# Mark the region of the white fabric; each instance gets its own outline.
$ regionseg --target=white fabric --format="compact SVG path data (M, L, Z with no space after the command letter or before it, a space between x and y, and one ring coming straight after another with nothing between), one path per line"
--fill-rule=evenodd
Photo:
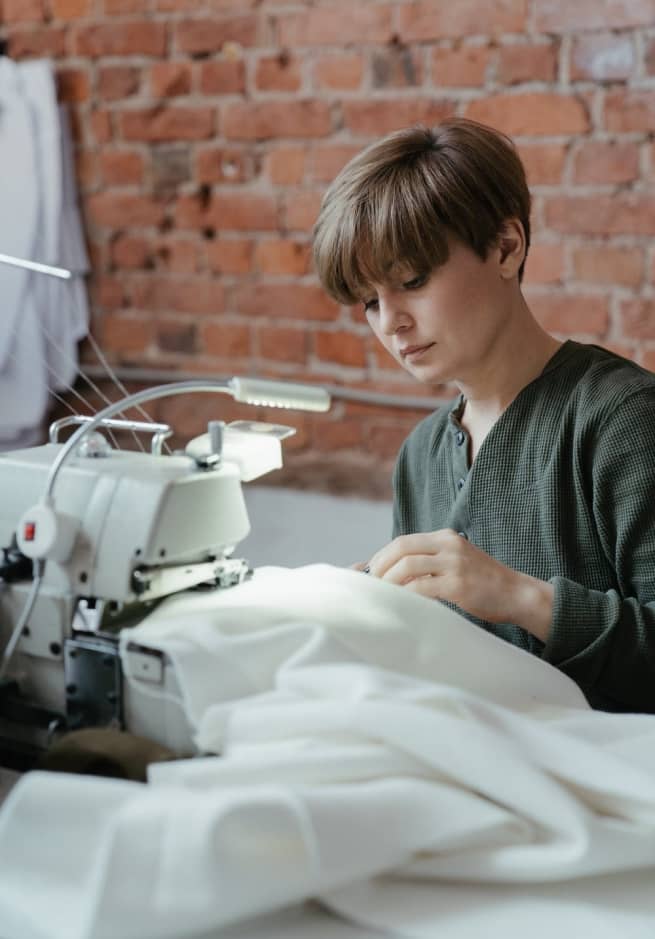
M576 687L555 669L485 633L441 605L358 573L320 565L292 571L272 568L257 571L252 582L224 592L173 597L123 638L166 650L178 667L186 710L201 744L224 755L151 766L150 785L30 773L12 790L0 814L0 921L5 939L186 939L203 930L217 936L265 936L265 919L252 927L227 926L314 896L367 929L397 936L461 939L564 935L645 939L655 933L655 718L638 715L609 715L591 711ZM302 909L296 914L308 939L321 922ZM343 938L359 934L343 926Z
M88 309L83 275L89 270L76 195L70 130L65 112L57 105L52 64L47 60L16 63L3 56L0 65L0 253L66 267L78 275L68 282L0 264L0 449L6 449L37 436L48 405L48 389L65 389L74 379L77 369L77 342L87 333Z

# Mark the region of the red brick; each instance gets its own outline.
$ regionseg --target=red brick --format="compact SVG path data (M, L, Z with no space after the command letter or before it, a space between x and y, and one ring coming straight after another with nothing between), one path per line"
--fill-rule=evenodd
M130 226L156 226L163 220L165 211L163 205L157 201L147 196L128 194L121 194L114 192L101 192L89 197L86 202L87 213L92 223L101 227L124 229Z
M163 57L166 51L166 27L164 23L159 23L148 20L141 20L118 23L105 23L79 27L74 31L73 42L75 54L90 57L117 55L139 55Z
M621 305L621 312L622 332L625 337L633 337L639 339L655 339L655 299L635 299L624 301Z
M270 239L258 243L255 252L255 268L263 273L276 274L302 275L308 272L310 261L310 250L308 244L285 239Z
M655 131L655 94L652 89L644 90L635 90L629 89L607 93L604 106L604 125L608 130L616 132L645 131Z
M2 11L2 21L6 24L11 24L23 22L43 22L45 19L45 9L44 0L3 0Z
M160 312L165 310L198 315L209 315L220 313L224 306L223 288L219 281L211 279L202 279L198 277L188 277L168 276L164 274L153 274L140 277L130 282L132 303L135 307L155 312Z
M75 156L75 169L76 177L80 190L83 194L90 190L95 191L97 187L98 179L98 154L93 151L87 150L77 150Z
M585 245L575 249L573 256L573 266L575 279L588 282L602 284L618 284L628 286L636 286L641 283L643 275L643 249L638 247L621 247L607 246L602 245Z
M254 243L251 239L225 240L218 240L207 243L207 248L208 263L213 271L224 274L242 274L250 272L252 268L252 262Z
M361 151L361 147L357 147L345 145L332 145L316 147L311 154L311 176L314 181L321 182L330 182L352 157Z
M373 51L371 59L371 70L372 84L374 88L399 88L414 87L423 84L423 50L409 48L399 43L391 43ZM360 86L358 82L354 87Z
M96 110L91 113L89 120L92 133L96 143L103 145L107 143L111 140L113 135L111 113L106 110Z
M314 334L316 355L320 360L332 362L348 366L361 367L366 366L366 342L365 338L346 331L342 330L337 332L318 331Z
M503 46L499 49L497 72L497 79L501 84L508 85L525 82L538 81L553 82L557 77L558 49L555 44L542 44L522 43Z
M406 3L400 6L399 33L402 40L406 42L421 42L448 37L459 38L466 35L495 35L509 33L524 33L527 28L527 0L504 0L494 3L482 3L478 0L460 0L456 3L435 3L431 0L421 0L421 2Z
M198 8L198 0L155 0L155 8L161 11L178 13L183 12L195 12ZM118 2L130 2L143 3L143 0L118 0ZM221 8L217 0L214 0L212 7L217 9ZM238 4L241 6L247 5L244 3ZM232 1L227 5L233 6ZM105 4L109 1L105 0Z
M225 148L212 148L210 149L196 150L195 177L198 182L211 184L220 182L239 183L248 180L252 175L252 165L249 155L240 150Z
M123 353L145 352L153 342L155 333L153 321L133 314L113 313L105 316L100 320L103 350L111 352Z
M594 235L617 234L655 234L655 197L641 193L618 193L611 196L569 197L559 197L548 200L545 206L546 226L558 231L569 233Z
M88 100L90 93L90 85L88 73L82 69L71 69L61 69L56 74L57 86L57 95L59 101L71 103L79 103Z
M645 70L647 75L655 75L655 39L652 39L647 42L644 52L644 60Z
M201 63L200 88L202 93L208 95L240 94L245 91L245 64L242 59L224 59Z
M307 359L308 345L308 335L306 329L297 329L282 327L269 327L261 326L258 331L259 354L261 358L286 362L305 363Z
M113 267L124 269L143 269L152 265L151 240L122 234L111 241L110 256Z
M576 37L571 48L571 59L570 74L572 80L614 81L628 79L633 74L636 62L633 39L630 35L596 34Z
M575 295L535 294L528 292L528 303L535 316L546 330L565 334L580 333L598 337L606 333L609 321L607 298L594 295Z
M284 201L285 214L285 223L287 230L310 231L316 221L322 199L322 193L306 190L302 190L288 194Z
M574 166L574 182L579 183L598 183L617 184L631 182L639 178L639 150L637 145L633 143L601 142L591 142L583 145L575 155Z
M144 0L104 0L103 7L106 15L142 14L144 10Z
M263 57L257 60L255 75L255 85L257 89L267 91L296 91L300 89L302 80L301 62L297 59L293 58L283 51L279 55Z
M94 274L90 282L92 300L98 304L101 309L105 310L118 310L126 305L125 288L123 280L121 277Z
M211 0L210 6L213 11L230 13L237 9L241 10L249 8L256 8L262 4L262 0ZM173 4L178 3L181 10L184 0L172 0ZM280 2L287 2L287 0L280 0ZM195 0L195 5L197 8L197 0ZM267 0L263 0L264 6ZM270 5L271 0L267 1Z
M132 111L126 111L120 114L120 133L124 140L154 142L184 140L201 140L213 136L215 129L215 111L211 108L169 107Z
M454 114L454 104L448 101L436 101L431 98L413 98L391 99L359 100L355 101L343 100L344 125L355 134L372 135L384 134L417 123L434 124Z
M141 70L135 67L121 66L109 66L100 69L98 76L98 92L101 99L108 101L124 98L139 92L141 78Z
M158 320L157 324L156 337L157 346L164 352L189 355L197 352L198 339L196 323Z
M549 242L536 242L531 245L528 253L525 271L525 282L531 284L544 284L561 282L564 278L564 253L562 244Z
M538 0L536 11L536 32L554 34L605 29L619 29L634 26L651 26L655 18L655 0L631 0L627 3L623 0L604 0L600 3L596 0Z
M191 65L186 62L178 62L169 61L157 63L150 68L150 87L152 96L156 98L163 98L190 94L191 88Z
M339 307L317 286L297 283L286 285L260 283L240 286L236 298L236 310L241 313L253 316L262 316L269 319L326 320L335 320L339 314Z
M178 196L175 205L175 227L182 229L197 229L209 226L207 215L209 205L209 201L206 201L198 195L187 195Z
M305 150L300 147L281 147L268 152L265 159L265 171L273 185L287 186L300 184L304 177L306 158Z
M354 37L363 37L367 43L383 43L391 40L393 34L392 21L392 7L388 4L340 2L330 3L328 7L318 7L306 11L277 16L277 44L281 46L328 45L351 44Z
M53 18L58 19L71 20L84 17L92 13L92 0L50 0Z
M224 192L210 196L206 202L201 196L182 196L177 200L176 211L176 224L182 228L213 228L217 230L277 230L277 210L275 200L264 194L247 192L239 193Z
M318 89L354 90L360 88L364 74L364 61L361 55L353 54L336 54L326 55L317 58L314 63L313 70L313 80Z
M518 147L518 151L526 171L529 186L540 185L549 185L561 183L565 164L567 150L565 145L559 144L523 144Z
M144 160L141 154L130 151L103 151L100 156L100 162L103 180L106 185L122 185L139 184L143 181L144 173Z
M251 353L252 342L251 329L248 325L231 323L223 321L219 323L209 322L202 323L200 336L203 350L207 355L227 359L248 357Z
M324 420L315 426L315 431L312 439L313 445L317 450L330 453L347 450L362 450L364 443L364 426L361 419L340 419L338 420Z
M366 452L385 459L392 459L396 457L401 446L412 428L408 422L399 426L388 420L380 423L368 424L366 436Z
M95 272L106 270L108 265L106 245L103 240L103 242L94 241L90 233L87 236L87 248L89 256L91 270ZM89 282L91 291L97 296L98 292L97 287L94 286L93 281L97 278L98 274L92 274Z
M432 80L435 86L450 87L468 87L481 86L485 84L490 55L490 49L486 46L468 46L464 45L453 49L438 47L432 50L431 62L432 66Z
M275 230L278 226L276 201L268 195L256 193L239 193L219 192L214 197L208 209L207 216L208 221L218 230L222 231L231 230Z
M490 125L512 136L539 136L584 133L589 129L589 119L585 108L580 98L543 91L511 95L502 94L488 96L470 103L466 109L466 116L470 118Z
M19 29L13 28L8 34L8 50L11 57L17 60L29 57L48 57L57 58L65 55L65 41L66 33L65 28L45 26L40 28Z
M256 45L258 37L258 19L256 15L249 14L240 16L224 17L200 18L185 20L175 25L175 42L178 50L191 55L196 55L220 52L226 44L237 43L241 46L250 47Z
M195 273L199 270L199 260L201 253L201 247L195 238L191 240L167 236L157 241L155 245L155 253L158 261L157 267L172 273L190 274Z
M223 131L226 138L249 140L294 137L306 138L327 136L332 130L332 122L330 108L326 102L313 100L292 100L290 101L266 101L228 104L225 109Z

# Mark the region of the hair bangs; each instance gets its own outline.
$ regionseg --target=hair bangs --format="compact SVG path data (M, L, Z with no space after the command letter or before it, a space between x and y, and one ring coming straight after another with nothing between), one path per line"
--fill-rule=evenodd
M448 259L447 227L439 224L439 214L425 187L418 184L422 171L417 165L411 173L392 166L370 182L363 191L351 192L347 211L342 211L338 219L331 217L332 213L322 211L314 231L314 262L323 285L336 300L350 305L363 300L371 291L372 285L394 281L398 275L417 276L426 275Z

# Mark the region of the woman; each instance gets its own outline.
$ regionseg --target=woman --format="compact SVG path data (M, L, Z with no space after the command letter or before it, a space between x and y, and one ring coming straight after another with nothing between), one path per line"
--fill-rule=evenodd
M394 473L394 540L375 554L367 566L371 574L452 605L488 630L546 659L576 680L595 708L655 712L655 526L651 507L655 484L655 375L597 346L559 341L540 328L522 295L521 282L530 240L530 200L524 170L510 140L488 127L457 119L431 129L415 128L391 134L353 158L326 192L314 233L314 258L324 288L341 303L363 302L369 324L384 347L418 380L430 384L455 383L460 396L421 422L402 445Z

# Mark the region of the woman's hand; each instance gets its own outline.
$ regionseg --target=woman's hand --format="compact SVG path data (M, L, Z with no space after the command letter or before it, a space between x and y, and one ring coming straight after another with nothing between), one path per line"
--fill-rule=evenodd
M443 529L434 532L406 535L396 538L373 556L368 565L371 574L389 582L403 586L423 596L452 602L471 615L493 623L510 623L523 627L545 643L550 629L554 590L551 584L513 570L497 561L451 529Z

